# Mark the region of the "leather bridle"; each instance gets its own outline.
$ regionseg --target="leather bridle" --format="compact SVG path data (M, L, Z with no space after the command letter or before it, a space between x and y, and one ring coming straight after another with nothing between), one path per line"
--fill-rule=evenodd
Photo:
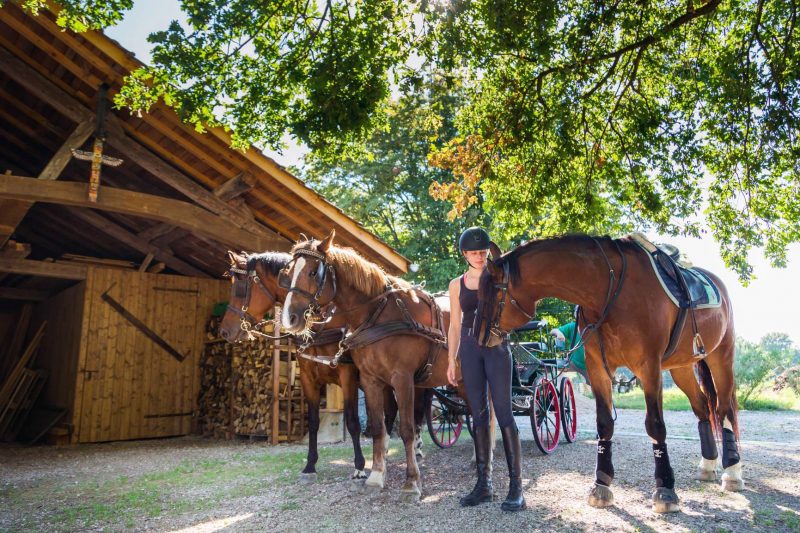
M262 325L269 321L263 319L259 321L248 312L252 295L252 285L254 284L268 296L274 302L278 301L276 297L263 283L257 273L255 266L252 268L240 269L235 267L231 267L228 272L234 281L234 295L239 298L243 299L242 307L238 309L229 304L226 309L239 316L241 329L246 332L262 335L259 330ZM238 278L239 275L244 275L243 279Z
M327 262L325 254L314 250L300 249L294 252L292 260L281 271L278 277L278 285L290 293L294 292L306 298L309 302L303 316L308 316L321 317L323 308L331 305L336 297L337 291L336 276L334 267ZM302 256L310 257L317 260L319 263L316 270L311 274L317 279L317 288L313 293L292 285L289 274L294 262ZM321 304L319 300L328 280L330 280L332 291L332 295L327 303Z

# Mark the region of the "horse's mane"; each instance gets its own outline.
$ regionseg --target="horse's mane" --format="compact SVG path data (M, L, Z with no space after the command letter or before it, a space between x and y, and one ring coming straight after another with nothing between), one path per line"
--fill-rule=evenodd
M363 258L353 249L332 245L326 254L326 259L335 269L338 284L348 286L370 297L378 296L385 291L388 286L404 289L412 289L411 284L403 279L387 274L377 265ZM320 242L314 239L296 244L292 249L292 253L299 249L306 249L317 250Z
M530 240L507 252L498 259L495 264L501 267L507 263L509 267L509 275L512 282L517 284L520 280L519 259L523 256L534 251L541 251L553 246L558 246L567 244L584 245L592 248L596 247L594 240L601 242L615 242L619 244L621 249L624 250L632 245L635 247L635 243L626 238L618 239L614 239L606 235L602 236L595 236L587 234L577 233L571 233L562 235Z
M291 261L292 257L290 254L281 252L263 252L265 253L249 254L246 256L247 260L246 265L248 270L254 269L257 264L265 268L268 273L273 276L278 276L279 272Z

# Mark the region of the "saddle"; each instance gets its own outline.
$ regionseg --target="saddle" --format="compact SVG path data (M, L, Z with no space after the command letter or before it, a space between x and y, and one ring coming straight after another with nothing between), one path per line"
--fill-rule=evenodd
M633 233L629 237L647 253L655 274L666 294L680 310L673 326L667 348L662 356L662 363L666 361L674 352L684 327L687 315L691 313L694 336L694 356L703 358L706 354L694 315L694 309L719 307L721 302L719 290L705 272L679 260L680 253L676 246L668 245L655 245L640 233Z

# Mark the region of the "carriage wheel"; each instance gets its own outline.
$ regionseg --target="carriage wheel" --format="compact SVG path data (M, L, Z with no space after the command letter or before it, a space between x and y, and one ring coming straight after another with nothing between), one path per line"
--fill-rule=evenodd
M549 379L539 378L534 386L534 395L530 415L534 439L537 446L544 454L549 454L557 447L560 434L560 415L557 389Z
M571 381L568 377L564 377L560 380L559 387L559 404L561 415L561 424L566 440L571 443L576 440L577 430L577 416L576 403L573 386Z
M463 425L462 416L454 414L453 410L449 409L434 395L426 412L427 425L433 442L441 448L448 448L453 446L457 441L461 433Z

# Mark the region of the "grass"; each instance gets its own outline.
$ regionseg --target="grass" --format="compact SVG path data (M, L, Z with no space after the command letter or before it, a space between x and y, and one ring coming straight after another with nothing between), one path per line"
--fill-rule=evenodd
M746 402L740 402L740 409L760 411L783 410L800 410L800 398L792 390L786 389L778 393L771 391L763 391L752 397ZM663 410L678 411L685 411L691 409L688 398L676 387L663 390ZM613 397L616 408L631 409L645 409L644 392L638 388L630 392L622 394L615 393Z
M111 525L115 527L134 528L141 519L162 516L175 516L188 512L213 508L222 502L256 495L264 491L294 483L306 460L306 452L265 448L255 453L236 453L225 459L184 460L179 465L137 476L122 476L104 481L71 484L67 481L56 485L46 482L20 489L3 489L2 498L11 508L4 509L24 518L26 501L49 501L52 508L50 515L51 528L57 530L91 529ZM319 450L319 464L336 460L352 461L352 447L324 447ZM281 504L280 510L299 510L299 504L293 500ZM325 468L319 475L320 481L332 480L336 474ZM19 531L25 531L30 524L23 518ZM371 447L365 447L364 454L371 453Z

